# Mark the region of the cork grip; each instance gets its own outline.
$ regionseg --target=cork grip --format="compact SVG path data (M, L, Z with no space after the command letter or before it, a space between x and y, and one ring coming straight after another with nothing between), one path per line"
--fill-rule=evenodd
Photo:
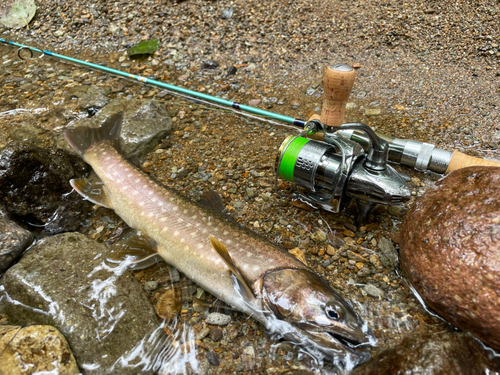
M345 107L355 80L355 72L352 67L342 64L335 64L326 68L324 79L324 100L321 115L321 122L328 126L337 127L343 124L344 122Z
M447 174L454 170L466 167L473 166L495 166L500 167L500 162L490 160L482 159L466 155L456 150L452 153L452 157L445 174Z

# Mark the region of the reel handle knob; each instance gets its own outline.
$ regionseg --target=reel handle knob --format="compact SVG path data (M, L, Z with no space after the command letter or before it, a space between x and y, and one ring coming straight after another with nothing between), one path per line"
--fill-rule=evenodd
M324 98L320 121L324 124L331 127L338 127L344 123L345 108L355 80L355 70L350 66L342 64L335 64L328 67L325 72L324 79ZM338 129L332 129L332 131L336 131Z

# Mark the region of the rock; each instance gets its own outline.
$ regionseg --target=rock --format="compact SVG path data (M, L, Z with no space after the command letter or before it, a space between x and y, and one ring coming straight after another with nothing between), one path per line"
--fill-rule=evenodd
M33 234L27 230L24 229L14 222L5 218L0 217L0 272L5 271L16 259L32 242L34 238Z
M66 92L66 98L72 100L78 100L79 108L82 109L99 109L103 107L110 102L110 99L106 96L110 93L110 89L106 90L105 88L97 86L90 86L85 85L72 87Z
M210 351L208 351L206 356L210 364L214 366L219 366L220 364L219 356L216 352Z
M211 329L210 332L209 336L211 340L216 342L221 340L223 336L223 330L217 327L215 327Z
M90 167L79 157L60 149L45 149L34 146L17 143L11 143L0 152L0 201L8 211L20 219L38 227L43 227L45 232L52 233L76 230L92 208L92 203L82 200L78 194L69 194L72 190L69 180L73 178L82 178L90 171Z
M0 351L1 355L0 368L0 374L19 375L37 373L55 373L63 375L78 374L80 373L74 357L66 340L62 334L54 327L42 325L36 325L24 327L3 325L5 326L0 326Z
M378 247L381 251L381 254L379 256L381 261L383 265L392 271L397 267L398 263L398 254L394 246L391 241L386 238L382 237L378 243Z
M230 322L231 322L231 316L230 316L220 313L215 312L208 315L205 320L206 323L209 324L221 326L226 325Z
M367 293L367 295L377 298L382 298L383 296L383 291L374 285L370 283L368 283L364 286L363 290Z
M479 343L467 334L455 332L441 332L407 336L399 343L391 347L384 349L372 356L371 360L353 370L352 375L374 375L390 373L395 374L477 374L494 373L500 369L500 363L495 363L489 359L487 353L481 347Z
M454 325L469 332L497 350L500 348L500 247L500 167L470 167L454 171L436 183L436 187L429 190L416 201L403 220L400 243L401 264L411 282L428 306Z
M65 233L43 239L30 248L19 262L7 271L0 282L0 312L8 317L9 322L20 325L41 324L54 326L65 336L72 349L78 364L88 374L110 372L116 371L121 374L136 374L140 369L126 366L130 363L158 354L148 345L150 336L161 334L156 314L135 278L122 266L111 268L103 261L109 252L106 246L91 240L79 233Z
M216 69L219 67L219 63L213 60L205 60L204 62L203 60L202 67L204 69L210 70L212 69Z
M157 145L161 139L165 138L171 132L172 121L164 105L155 100L138 100L114 99L93 117L89 119L83 119L78 121L73 124L74 127L83 126L97 127L109 117L119 112L123 112L123 120L119 143L123 155L128 158L135 157L139 159L143 157ZM58 145L67 149L64 139Z
M314 231L310 236L313 241L317 243L320 243L326 241L327 237L327 236L324 232L320 231Z

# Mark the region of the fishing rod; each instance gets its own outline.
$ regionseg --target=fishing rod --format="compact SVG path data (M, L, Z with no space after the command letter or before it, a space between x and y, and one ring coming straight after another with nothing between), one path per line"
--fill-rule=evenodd
M302 120L253 107L235 102L228 101L218 97L205 94L166 83L145 77L128 73L101 65L92 63L52 52L13 42L0 39L2 43L14 46L19 47L18 56L23 59L20 55L21 49L28 49L33 57L33 51L49 56L57 58L74 63L86 66L96 70L102 71L138 81L142 83L151 85L208 101L225 106L266 117L277 120L303 128L307 121Z

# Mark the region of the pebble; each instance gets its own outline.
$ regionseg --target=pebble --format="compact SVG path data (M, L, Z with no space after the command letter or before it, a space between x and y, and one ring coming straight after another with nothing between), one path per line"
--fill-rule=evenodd
M155 280L150 280L152 281L147 281L144 286L144 290L149 291L153 291L157 289L159 284L159 282Z
M210 332L209 336L211 340L216 342L221 340L223 337L223 333L222 329L218 328L219 327L215 327L211 329Z
M218 353L212 351L208 351L206 355L207 357L207 359L211 365L215 366L219 366L220 364L219 356Z
M320 231L314 231L310 236L313 241L317 243L320 243L326 241L327 237L327 236L324 232Z
M209 335L210 331L210 329L209 327L205 327L196 335L195 339L198 340L202 340Z
M223 326L228 324L232 321L231 316L220 313L215 312L208 315L205 320L205 323L214 325Z
M363 289L367 294L368 295L377 298L382 298L384 293L383 292L383 291L374 285L370 283L367 283L363 288Z

